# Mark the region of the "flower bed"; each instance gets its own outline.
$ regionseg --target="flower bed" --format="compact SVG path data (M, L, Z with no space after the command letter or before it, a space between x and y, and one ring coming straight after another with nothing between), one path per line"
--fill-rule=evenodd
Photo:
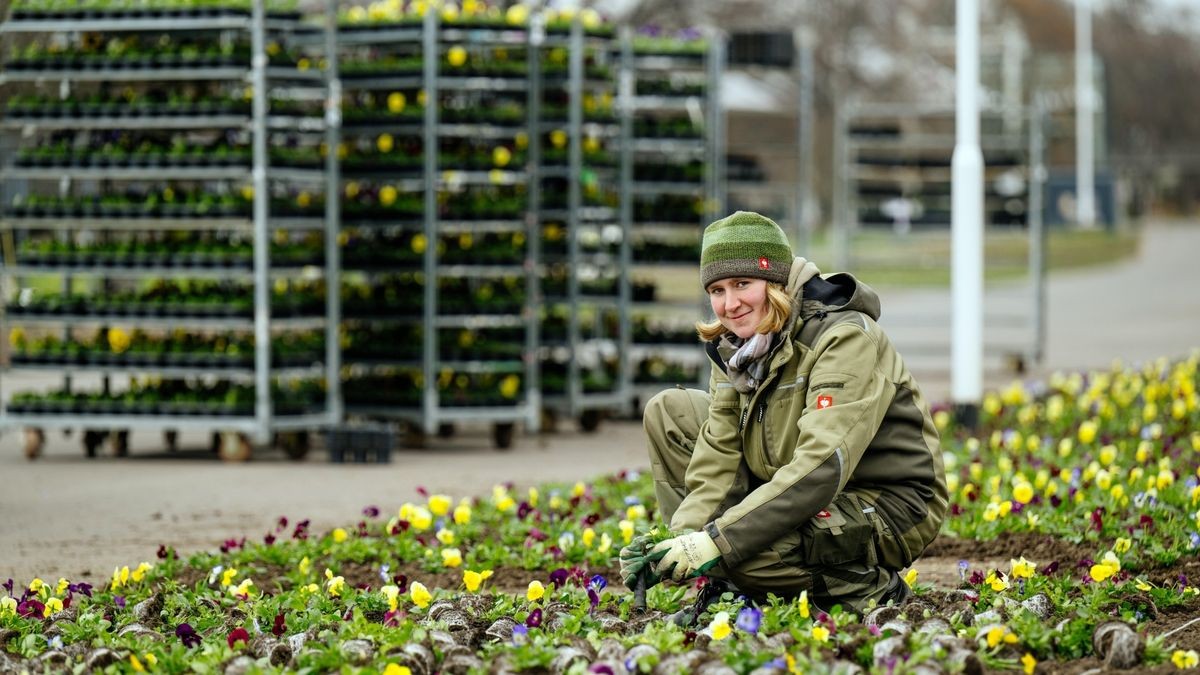
M421 493L422 500L382 510L369 505L357 523L325 533L282 517L260 541L228 540L213 552L183 557L164 544L155 561L118 569L106 580L9 581L0 600L0 669L243 672L256 668L319 671L363 669L390 674L448 672L977 672L1002 669L1078 673L1091 668L1195 668L1200 637L1197 548L1200 544L1198 353L1184 362L1058 378L1029 388L1016 386L985 401L984 433L971 436L940 412L954 512L931 552L960 557L958 582L937 589L920 582L921 559L905 575L916 596L902 607L877 607L863 616L799 599L751 604L728 593L687 630L661 619L688 602L693 584L650 588L647 611L639 612L632 595L612 586L616 551L656 520L650 476L626 472L592 482L527 488L499 485L484 499ZM1000 567L979 562L995 556L1011 559Z

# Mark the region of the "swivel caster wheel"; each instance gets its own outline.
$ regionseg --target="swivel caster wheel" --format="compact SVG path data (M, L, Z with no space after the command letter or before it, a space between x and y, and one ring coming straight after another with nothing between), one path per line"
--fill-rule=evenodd
M45 434L43 430L39 428L25 428L23 431L24 438L23 439L24 453L27 460L33 460L40 456L44 448L45 440Z

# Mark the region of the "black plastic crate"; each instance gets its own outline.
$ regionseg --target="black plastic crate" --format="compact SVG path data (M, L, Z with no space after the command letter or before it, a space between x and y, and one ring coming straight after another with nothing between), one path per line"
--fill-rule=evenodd
M396 436L392 427L384 425L345 425L326 429L326 443L331 463L366 463L370 462L381 463L389 463Z

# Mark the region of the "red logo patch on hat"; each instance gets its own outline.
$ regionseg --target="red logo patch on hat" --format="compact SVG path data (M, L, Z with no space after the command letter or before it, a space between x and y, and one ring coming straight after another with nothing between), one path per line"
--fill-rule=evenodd
M761 270L770 270L770 263L767 257L764 256L759 258L758 264Z
M820 395L817 399L817 409L823 409L831 407L833 404L833 397L829 395Z

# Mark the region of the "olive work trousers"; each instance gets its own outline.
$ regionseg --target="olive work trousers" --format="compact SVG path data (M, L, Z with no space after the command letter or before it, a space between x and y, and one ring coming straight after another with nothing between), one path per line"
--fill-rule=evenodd
M722 563L710 570L709 576L728 579L746 596L760 599L769 593L792 599L805 590L817 606L828 610L837 603L862 613L874 602L881 602L890 585L895 588L897 572L879 565L874 539L878 535L869 527L852 528L852 521L866 522L862 509L871 507L870 502L844 491L826 510L834 512L837 523L845 517L847 527L831 529L817 518L790 532L766 549L732 567ZM663 520L668 524L686 495L685 476L701 426L708 415L710 396L704 391L678 388L660 392L646 404L644 419L656 495ZM762 481L750 476L743 461L746 480L739 482L747 493ZM840 555L829 556L829 551L839 551ZM846 542L850 538L860 539L855 543Z

